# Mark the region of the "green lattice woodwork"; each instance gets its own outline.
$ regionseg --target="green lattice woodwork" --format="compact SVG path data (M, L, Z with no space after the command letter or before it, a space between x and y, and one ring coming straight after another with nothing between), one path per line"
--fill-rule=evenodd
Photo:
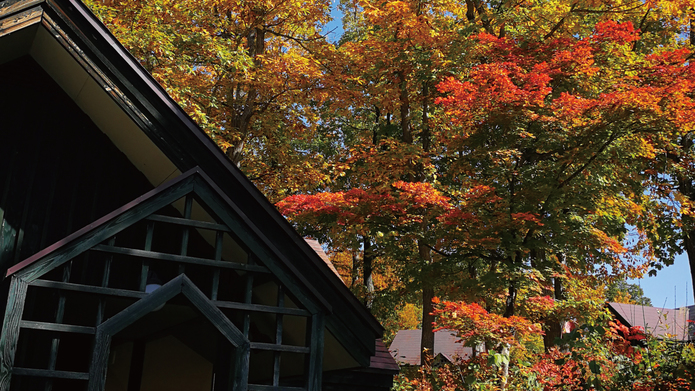
M202 173L195 169L139 198L12 268L12 285L0 343L2 372L0 390L43 389L72 389L109 390L108 373L109 351L112 344L131 346L128 391L138 389L147 376L145 353L153 343L172 336L188 346L198 346L192 330L205 330L205 324L217 327L216 341L228 341L233 348L201 351L200 356L214 356L209 359L215 390L320 390L324 322L321 308L243 224L238 214ZM147 282L155 276L167 284L150 294L145 293ZM164 303L162 310L151 311Z

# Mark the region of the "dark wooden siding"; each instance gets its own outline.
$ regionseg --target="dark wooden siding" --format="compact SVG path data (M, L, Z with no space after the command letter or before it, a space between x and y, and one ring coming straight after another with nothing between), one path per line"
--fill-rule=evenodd
M0 272L4 275L8 267L24 259L151 189L152 185L145 178L44 71L30 57L24 57L0 66ZM1 283L0 302L5 303L8 281Z

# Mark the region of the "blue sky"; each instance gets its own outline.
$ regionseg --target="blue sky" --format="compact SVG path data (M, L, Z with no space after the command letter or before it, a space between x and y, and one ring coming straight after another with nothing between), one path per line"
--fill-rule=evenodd
M674 264L659 271L655 277L645 277L641 279L631 280L629 282L641 286L644 291L644 295L652 300L652 305L656 307L675 308L695 304L689 264L686 254L682 254L676 257Z

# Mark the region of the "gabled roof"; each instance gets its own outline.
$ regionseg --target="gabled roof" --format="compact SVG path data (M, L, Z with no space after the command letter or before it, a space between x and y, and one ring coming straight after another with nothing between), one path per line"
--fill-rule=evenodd
M695 339L695 325L687 320L695 321L695 306L683 307L674 309L670 309L653 307L629 304L610 302L608 308L620 322L630 327L635 326L641 327L648 333L658 338L671 338L678 341L689 341Z
M221 193L234 198L234 203L243 217L273 253L277 254L298 281L308 287L313 287L329 308L340 309L327 315L327 322L342 345L356 353L363 366L368 366L368 356L375 354L374 339L381 336L383 328L318 255L312 249L276 209L178 105L171 99L160 85L155 81L82 3L76 0L7 0L0 4L0 41L32 29L47 30L50 38L55 40L89 75L112 100L138 127L180 173L200 166ZM21 38L10 43L15 46L32 45L31 38ZM29 49L15 48L18 53L29 53Z
M420 365L420 350L422 330L399 330L389 348L391 355L401 364L416 365ZM454 332L447 330L440 330L434 333L434 356L441 355L451 362L455 362L459 359L464 359L472 356L472 348L464 346Z

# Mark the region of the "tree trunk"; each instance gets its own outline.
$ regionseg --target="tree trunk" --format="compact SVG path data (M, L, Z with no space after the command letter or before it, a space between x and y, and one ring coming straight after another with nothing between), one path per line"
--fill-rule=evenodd
M369 237L365 236L363 239L364 250L363 263L363 273L365 289L366 289L365 306L370 309L371 309L373 302L375 288L374 288L372 272L373 274L373 265L374 255L371 242Z
M683 244L687 254L690 267L692 281L695 287L695 219L688 215L682 215L682 228ZM680 174L677 175L678 189L680 193L691 201L695 200L695 185L691 177ZM680 146L685 156L694 148L693 133L688 133L681 138ZM691 28L691 37L693 37L692 32Z
M503 371L502 380L502 390L505 390L508 382L509 371L510 349L510 345L506 343L505 343L502 348L501 354L506 358L506 359L502 366L502 373Z
M511 281L508 288L508 292L505 303L505 308L504 317L509 317L514 316L515 312L515 303L517 294L517 290L515 285L515 281Z
M353 251L352 256L352 262L351 279L351 283L350 288L354 288L359 276L358 268L359 262L359 258L356 251Z
M555 319L547 319L545 322L545 335L543 336L544 348L547 353L555 344L555 339L562 337L562 325ZM564 296L562 292L562 283L559 277L554 277L553 282L554 286L553 292L553 296L555 300L562 300Z
M434 310L432 300L434 297L434 289L431 283L431 277L423 273L422 277L423 281L422 298L423 303L421 341L420 351L421 353L421 365L424 365L428 360L434 358L434 333L433 329L434 315L431 314ZM422 241L418 241L418 249L420 260L424 266L431 264L431 254L430 250Z
M695 287L695 230L691 230L684 231L683 240L688 258L691 274L692 287ZM688 298L685 299L688 300Z
M400 108L400 115L402 135L402 139L404 143L412 144L414 139L413 138L410 122L410 104L407 86L407 79L405 73L400 70L397 74L400 92L399 94Z
M421 140L423 151L427 153L431 147L431 130L430 130L428 113L429 107L429 83L425 81L422 88L422 125Z
M248 134L248 130L255 113L258 97L258 92L254 86L246 89L240 84L235 90L230 91L227 96L227 105L234 109L230 111L233 115L230 124L231 128L238 132L240 138L233 146L228 148L225 152L235 165L239 166L243 156L243 151ZM262 67L261 59L265 52L265 38L266 30L260 27L256 27L250 31L247 37L247 53L253 59L254 67L258 68Z

